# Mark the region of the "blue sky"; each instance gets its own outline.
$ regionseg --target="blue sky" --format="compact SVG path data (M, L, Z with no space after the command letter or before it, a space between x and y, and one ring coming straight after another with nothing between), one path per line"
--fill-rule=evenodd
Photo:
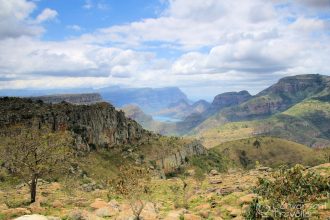
M115 25L119 25L128 23L145 18L150 18L155 17L164 7L166 5L157 0L138 0L140 1L132 0L123 1L113 0L88 0L90 1L82 0L73 0L69 1L61 0L43 0L38 3L38 8L32 13L35 17L45 8L50 8L59 12L61 12L55 22L48 22L45 25L48 31L41 37L45 40L64 40L70 37L97 30L97 29ZM69 28L74 26L78 26L82 29L80 31Z
M54 0L0 0L0 89L77 88L91 87L96 88L118 85L124 87L154 87L177 86L183 90L193 99L204 98L210 100L218 93L232 91L247 90L254 94L274 83L280 78L293 75L317 73L330 75L330 0L240 0L230 1L208 0Z

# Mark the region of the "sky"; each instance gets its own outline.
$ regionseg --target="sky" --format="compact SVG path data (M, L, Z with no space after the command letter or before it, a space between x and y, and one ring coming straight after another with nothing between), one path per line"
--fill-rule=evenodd
M97 88L118 85L124 87L155 87L178 86L192 99L204 98L209 100L217 94L224 92L246 90L254 94L276 82L282 77L301 74L318 74L330 75L330 0L152 0L0 0L0 89Z

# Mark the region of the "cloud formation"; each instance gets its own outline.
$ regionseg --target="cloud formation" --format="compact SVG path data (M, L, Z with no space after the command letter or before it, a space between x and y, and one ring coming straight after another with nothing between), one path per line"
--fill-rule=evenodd
M179 86L198 97L200 89L213 90L209 93L210 97L219 92L246 89L256 92L283 76L310 73L330 74L330 48L330 27L329 23L330 11L329 1L318 0L314 1L304 0L295 1L277 0L268 1L256 0L219 1L215 0L168 0L166 8L155 18L147 18L126 24L107 27L64 41L44 41L38 38L44 30L42 23L56 18L61 12L46 8L35 18L30 18L37 5L25 0L14 0L10 1L0 0L0 7L4 9L0 13L0 88L53 87L71 87L88 85L98 87L116 84L128 86ZM83 7L87 9L98 6L103 1L86 1ZM81 30L79 26L72 25L66 27L77 31Z

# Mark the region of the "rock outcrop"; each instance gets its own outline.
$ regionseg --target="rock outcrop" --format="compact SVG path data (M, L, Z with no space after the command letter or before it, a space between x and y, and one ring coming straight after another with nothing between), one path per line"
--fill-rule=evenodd
M17 124L24 125L31 128L42 129L46 127L55 131L62 130L67 130L71 131L74 137L76 148L89 151L91 147L105 147L110 148L116 146L127 144L133 144L139 142L143 136L151 135L151 133L143 129L138 123L133 120L126 118L124 112L118 111L110 104L105 102L89 105L75 105L63 102L58 104L48 104L41 101L34 101L30 99L12 98L5 97L0 99L0 130L5 133L6 127Z
M213 112L218 111L226 107L235 106L233 105L238 105L248 100L252 97L247 91L243 90L244 91L236 92L229 92L220 94L215 97L211 105L210 110Z
M166 172L169 172L181 166L185 165L188 161L190 157L197 155L202 155L207 154L207 151L205 147L198 141L194 141L192 142L187 144L182 147L175 152L163 158L156 161L157 166Z

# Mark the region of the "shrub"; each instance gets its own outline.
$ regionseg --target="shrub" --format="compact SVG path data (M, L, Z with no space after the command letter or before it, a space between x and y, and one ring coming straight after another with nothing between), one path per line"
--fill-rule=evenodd
M257 219L261 217L271 219L287 218L293 216L298 219L308 217L310 207L307 205L327 197L327 194L330 190L330 184L328 179L312 171L305 171L303 166L297 164L295 167L288 169L286 167L282 167L277 171L273 173L269 179L260 177L255 191L260 197L252 202L246 215L246 219Z
M208 172L212 170L213 169L223 172L227 171L228 167L228 160L222 155L212 150L211 150L205 155L193 156L190 161L190 163L191 165L199 168L205 172Z

